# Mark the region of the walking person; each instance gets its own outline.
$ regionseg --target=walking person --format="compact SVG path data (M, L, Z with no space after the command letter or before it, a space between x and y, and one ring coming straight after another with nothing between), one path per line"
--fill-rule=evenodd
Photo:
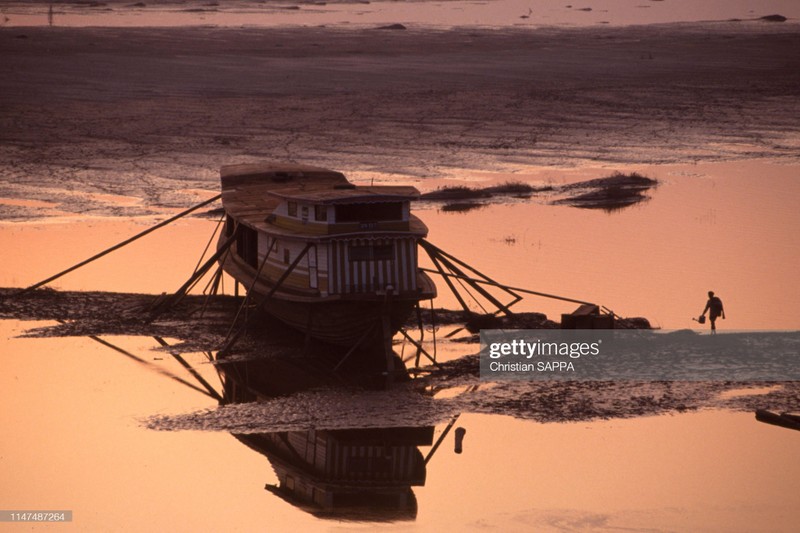
M722 301L719 297L717 297L713 291L708 291L708 301L700 317L705 317L706 312L708 312L711 329L711 334L716 334L716 328L715 323L718 317L725 319L725 314Z

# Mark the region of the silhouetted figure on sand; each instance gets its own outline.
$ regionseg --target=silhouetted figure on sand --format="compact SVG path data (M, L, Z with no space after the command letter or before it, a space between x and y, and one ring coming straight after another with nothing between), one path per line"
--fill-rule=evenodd
M704 317L707 311L709 314L709 318L712 334L716 334L716 329L715 322L720 316L725 319L723 304L720 298L715 295L713 291L709 291L708 296L709 298L701 316Z

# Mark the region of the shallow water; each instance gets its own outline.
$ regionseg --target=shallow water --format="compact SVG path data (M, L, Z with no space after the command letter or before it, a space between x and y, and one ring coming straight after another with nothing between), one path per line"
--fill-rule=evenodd
M548 205L546 198L454 214L420 212L431 230L429 239L504 284L603 304L623 316L646 316L655 326L670 329L700 327L693 320L704 308L707 290L713 290L724 300L727 319L718 323L725 329L795 329L800 327L800 316L787 304L800 298L794 265L800 255L800 221L794 201L800 192L797 166L756 161L742 161L733 163L620 167L622 171L636 171L660 181L660 185L650 192L651 200L617 212ZM610 170L584 169L569 171L542 169L533 175L506 176L539 184L558 183L611 174ZM533 297L519 307L537 310L553 316L574 310L576 305Z
M620 528L670 530L739 531L793 531L797 517L800 471L796 458L796 432L757 423L750 414L715 411L620 420L558 424L527 422L497 415L462 414L454 425L466 429L462 454L454 454L452 431L428 463L425 485L413 488L418 505L414 519L374 523L375 518L318 518L264 491L264 485L278 482L267 458L222 431L152 431L142 424L155 413L172 414L213 407L215 402L88 339L11 339L4 341L3 404L0 419L9 436L0 442L1 499L5 508L54 508L74 510L73 525L83 531L159 528L248 531L299 528L309 531L368 529L431 531L444 528L555 531L566 528L601 532ZM143 355L156 343L136 338L110 338L115 344ZM168 359L150 361L163 370L178 373L182 367ZM6 320L0 326L6 339L20 332L19 325ZM191 363L208 373L200 358L190 358ZM433 436L438 440L446 425L438 423ZM431 446L420 446L423 456L428 454Z

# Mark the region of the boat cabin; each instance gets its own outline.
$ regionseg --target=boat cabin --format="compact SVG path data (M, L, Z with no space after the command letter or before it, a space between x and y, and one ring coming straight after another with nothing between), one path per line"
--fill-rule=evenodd
M410 201L418 198L419 194L415 188L383 186L375 187L352 187L336 187L325 190L309 191L302 189L282 189L269 193L280 201L273 213L270 222L278 227L301 231L310 234L342 234L367 231L409 231Z
M427 235L427 227L410 212L410 202L420 195L413 186L357 186L347 181L342 174L310 167L307 172L301 167L277 179L275 171L245 176L229 171L228 178L223 174L223 204L228 215L227 234L239 231L234 252L239 260L259 273L258 278L272 284L291 269L280 289L318 297L375 294L411 295L418 292L417 241Z

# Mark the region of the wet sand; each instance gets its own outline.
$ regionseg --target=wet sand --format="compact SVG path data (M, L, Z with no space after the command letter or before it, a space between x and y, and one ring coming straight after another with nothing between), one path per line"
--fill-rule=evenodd
M611 28L516 30L455 29L446 31L392 31L313 28L223 29L202 27L158 29L84 28L0 28L0 50L7 75L0 80L0 156L3 160L0 197L57 203L57 209L84 214L137 215L194 201L193 189L216 189L216 168L225 163L263 159L293 160L347 170L355 180L392 180L458 176L462 169L518 170L535 166L568 167L770 158L796 163L800 136L800 63L798 26L737 23ZM0 208L2 218L22 219L48 213L47 207L4 203ZM434 188L435 180L423 181L420 188Z

